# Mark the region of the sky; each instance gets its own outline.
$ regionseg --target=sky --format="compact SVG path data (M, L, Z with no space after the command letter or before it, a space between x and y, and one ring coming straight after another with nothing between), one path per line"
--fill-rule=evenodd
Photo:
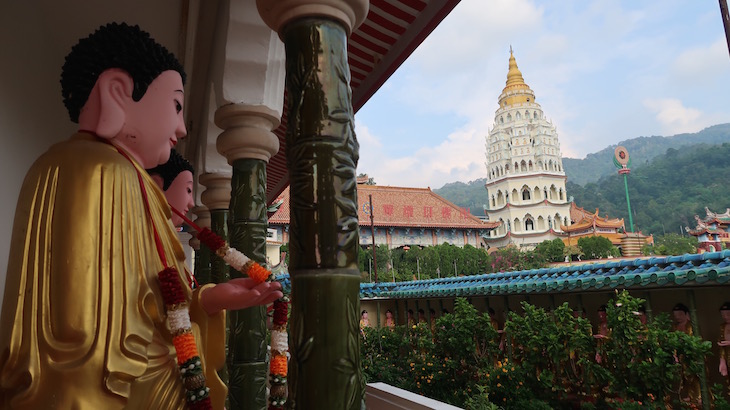
M356 132L360 146L358 173L367 173L379 185L440 188L446 183L458 181L466 182L486 177L485 138L493 125L498 98L506 82L510 45L525 81L532 89L545 115L556 127L563 157L580 158L624 140L644 136L697 132L711 125L730 122L730 56L717 0L559 0L543 1L521 0L462 0L455 8L382 87L355 115Z

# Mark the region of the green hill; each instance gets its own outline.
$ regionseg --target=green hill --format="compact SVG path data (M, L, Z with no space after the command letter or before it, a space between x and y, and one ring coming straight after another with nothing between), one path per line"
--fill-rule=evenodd
M592 209L600 205L602 215L607 212L613 217L625 217L628 225L627 213L623 191L623 182L619 179L612 161L616 145L623 145L630 152L632 173L629 180L640 178L646 171L637 171L652 164L655 159L663 158L668 152L677 158L681 158L697 149L712 149L707 146L730 143L730 124L722 124L709 127L697 133L681 134L668 137L657 136L629 139L595 153L587 155L585 159L563 158L563 165L568 179L567 188L568 195L575 197L578 205L587 209ZM487 203L486 177L468 182L453 182L433 191L461 207L470 208L473 215L484 215L483 205ZM602 196L607 195L600 189L596 189L597 185L613 184L615 179L621 182L620 200L613 205L610 201L602 203ZM689 185L680 187L692 193L700 187L719 180L706 174L704 181L701 177L697 181L698 187ZM682 218L691 218L698 212L703 213L703 204L682 209ZM715 209L709 201L706 205L712 209L723 210L730 205L730 201L717 201ZM696 168L711 167L715 173L715 168L722 165L723 161L718 164L710 164L698 159L701 164L697 164ZM663 229L674 232L679 232L679 225L674 221L670 229L667 221ZM662 233L661 226L657 232L653 227L651 233ZM695 173L689 165L685 172ZM677 196L675 199L686 202L688 200ZM687 220L681 224L688 224L693 221ZM647 228L645 222L638 226ZM668 188L676 188L670 182ZM728 162L727 156L724 161Z
M483 205L488 203L488 194L485 186L486 182L486 178L481 178L467 183L459 182L447 183L441 188L432 191L445 198L451 202L463 208L469 208L472 215L484 215Z
M634 228L650 234L681 233L681 227L695 227L694 214L705 215L704 207L717 212L723 212L730 204L730 191L726 183L730 178L730 142L719 145L701 144L683 147L681 151L671 147L662 155L656 156L650 163L639 166L634 166L628 178L629 194L633 216ZM569 181L566 188L568 193L578 205L589 211L600 207L600 214L615 217L624 218L628 230L629 224L623 177L614 172L598 181L581 186Z
M670 148L678 149L682 147L697 144L721 144L730 141L730 124L721 124L706 128L699 132L680 134L667 137L657 136L633 138L608 147L595 153L589 154L583 159L563 158L563 165L568 181L578 185L584 185L589 182L594 182L605 176L612 174L616 171L613 162L614 151L617 145L622 145L627 149L631 157L631 168L649 163L655 157L664 153Z

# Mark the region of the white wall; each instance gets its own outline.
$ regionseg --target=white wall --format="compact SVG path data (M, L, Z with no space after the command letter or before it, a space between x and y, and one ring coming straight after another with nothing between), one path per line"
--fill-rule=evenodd
M47 67L56 66L59 74L63 61L45 52L45 37L40 19L21 17L35 15L30 10L32 2L8 2L3 7L3 11L0 15L0 55L3 62L0 66L0 167L2 181L2 193L0 197L0 290L4 289L10 240L17 197L25 174L33 161L53 143L69 136L73 129L62 104L59 80L61 75L47 76Z
M177 52L177 36L180 20L180 2L176 0L148 2L138 0L126 2L111 1L57 0L3 1L0 17L0 117L0 177L2 181L0 197L0 299L4 294L4 288L12 227L17 199L24 176L33 161L52 144L67 139L77 128L71 123L62 102L60 86L60 74L65 56L78 39L88 35L101 25L114 21L138 24L173 52Z

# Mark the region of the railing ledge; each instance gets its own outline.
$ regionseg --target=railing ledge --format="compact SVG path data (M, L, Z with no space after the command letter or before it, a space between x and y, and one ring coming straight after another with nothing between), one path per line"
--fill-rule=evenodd
M366 406L368 410L396 410L400 409L417 410L426 410L430 409L439 410L459 410L460 408L444 403L380 382L366 384Z

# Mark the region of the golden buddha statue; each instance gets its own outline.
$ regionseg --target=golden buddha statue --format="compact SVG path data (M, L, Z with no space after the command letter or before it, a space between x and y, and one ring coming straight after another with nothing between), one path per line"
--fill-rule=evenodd
M103 26L72 48L62 70L62 92L71 120L79 124L79 132L66 141L54 145L30 167L21 189L14 223L0 325L0 408L27 409L181 409L191 406L190 386L184 386L178 362L184 353L194 352L195 384L202 381L213 408L223 409L226 390L214 371L224 363L224 309L238 309L269 302L281 296L279 283L259 285L240 281L191 289L185 276L184 253L172 224L166 199L145 170L167 161L172 147L186 134L183 116L185 73L175 57L138 27L115 23ZM179 309L164 302L159 276L161 272L178 272L172 283L182 299ZM177 336L193 342L178 350L173 342Z
M695 374L690 374L685 363L683 363L683 356L677 358L682 366L681 373L681 377L679 393L681 399L696 404L701 403L701 393L699 377ZM687 306L681 303L677 303L672 310L673 330L682 332L688 335L693 335L693 327L690 319L689 310Z
M723 377L728 390L730 393L730 380L727 363L730 358L730 302L725 302L720 308L720 312L723 322L720 327L720 336L717 344L720 350L719 355L720 359L719 366L719 372Z

